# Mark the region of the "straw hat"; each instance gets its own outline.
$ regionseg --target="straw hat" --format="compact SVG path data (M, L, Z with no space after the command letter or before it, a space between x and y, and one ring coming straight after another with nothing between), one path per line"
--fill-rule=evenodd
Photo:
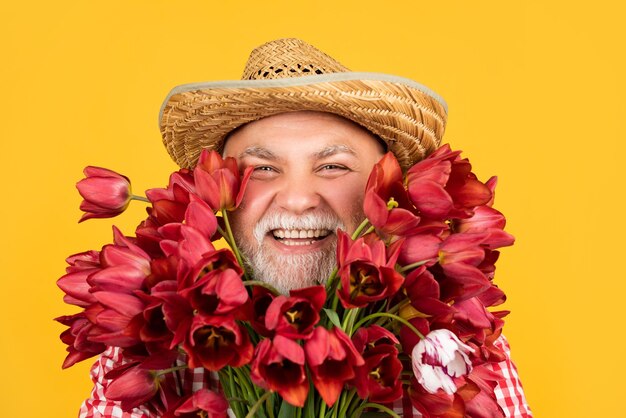
M181 167L190 168L194 166L203 148L221 150L226 135L239 126L268 116L291 111L310 110L334 113L351 120L364 127L384 140L403 168L407 168L437 148L444 132L447 114L447 105L441 97L428 88L409 79L385 74L352 72L329 56L301 40L292 38L272 41L253 49L240 80L187 84L176 87L167 96L161 108L160 127L164 143L173 160Z

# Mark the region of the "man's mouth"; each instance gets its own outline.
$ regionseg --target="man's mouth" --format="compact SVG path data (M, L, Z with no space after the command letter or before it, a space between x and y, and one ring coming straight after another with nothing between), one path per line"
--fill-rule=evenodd
M270 232L274 238L276 240L287 246L296 246L311 245L324 239L332 233L332 231L325 229L275 229Z

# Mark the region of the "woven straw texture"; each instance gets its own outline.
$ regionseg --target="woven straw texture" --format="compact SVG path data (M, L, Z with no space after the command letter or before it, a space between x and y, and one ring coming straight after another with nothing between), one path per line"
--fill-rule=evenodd
M194 166L203 148L221 150L224 139L230 131L246 123L272 115L291 111L308 110L334 113L358 123L384 140L403 168L407 168L430 153L439 145L445 129L446 109L439 101L421 90L402 83L383 80L359 80L315 81L322 74L347 73L348 69L321 51L297 39L281 39L263 45L252 51L242 77L247 82L235 87L193 85L189 90L170 95L164 104L161 119L161 130L165 146L176 163L181 167L190 168ZM298 85L260 86L258 80L293 79Z
M251 53L242 76L242 80L252 80L286 78L341 72L348 72L349 70L331 57L310 45L298 39L288 38L266 43L254 49Z

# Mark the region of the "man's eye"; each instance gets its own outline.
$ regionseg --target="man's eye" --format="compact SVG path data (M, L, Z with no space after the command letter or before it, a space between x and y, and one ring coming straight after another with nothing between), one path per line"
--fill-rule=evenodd
M274 177L278 172L275 168L271 166L260 165L254 167L252 175L252 178L259 179L269 179Z
M320 165L316 171L318 175L327 178L332 179L341 177L351 171L348 167L338 164L324 164Z
M320 167L320 170L346 170L348 169L344 166L335 164L325 164Z

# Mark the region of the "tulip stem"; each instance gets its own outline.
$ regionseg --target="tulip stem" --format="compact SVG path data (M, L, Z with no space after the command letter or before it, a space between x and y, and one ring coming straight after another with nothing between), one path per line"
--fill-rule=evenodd
M365 408L372 407L377 409L388 414L392 417L396 418L400 418L401 417L392 410L380 404L374 403L365 403L360 406L355 412L352 416L359 417L360 417L362 413Z
M222 215L226 228L227 235L227 239L236 258L238 263L244 271L244 275L246 280L248 279L246 270L245 265L235 241L230 224L228 219L227 210L222 210Z
M335 267L332 272L327 281L327 290L335 291L332 288L333 286L336 287L335 279L336 279L338 271L338 267Z
M354 232L351 237L352 240L356 240L359 236L361 233L369 223L369 221L366 217L362 222L357 228Z
M233 372L232 368L228 368L227 372L228 374L228 380L230 391L230 396L232 396L236 393L235 388L235 384L234 379ZM233 404L235 405L231 405L236 415L240 417L243 412L242 405L238 403Z
M409 303L408 299L405 299L387 310L387 313L392 314L394 314L400 310L400 309L409 304Z
M346 414L348 406L350 405L353 398L356 392L356 389L352 388L347 395L343 390L342 392L339 403L340 405L339 416L342 417L348 416Z
M352 308L354 309L349 309L347 313L344 318L344 320L342 326L343 331L347 333L348 335L352 335L352 330L355 329L354 326L354 322L358 313L361 310L358 308Z
M424 339L424 336L409 322L403 318L399 316L385 312L377 312L369 315L363 318L358 322L356 324L352 329L357 329L361 327L364 323L372 319L379 317L386 317L391 319L396 320L406 326L417 335L420 339ZM349 334L351 337L352 333Z
M244 388L243 392L249 396L255 393L249 381L249 373L246 375L242 369L234 367L232 369L235 373L237 381L239 388Z
M325 418L326 408L326 403L322 401L320 407L319 414L319 418Z
M136 195L131 195L130 198L132 200L136 200L148 203L150 203L150 200L145 197Z
M337 279L338 267L335 267L333 271L329 277L326 284L326 289L327 297L333 301L329 303L331 304L333 311L336 311L338 301L336 293L336 289L338 285Z
M269 415L269 418L275 418L274 409L274 396L267 398L266 403L266 409Z
M423 265L429 261L430 260L424 260L422 261L421 261L409 264L399 268L398 271L398 272L403 273L407 271Z
M180 370L184 370L188 368L188 366L186 365L180 365L182 366L171 367L173 368L164 369L156 371L156 377L159 377L169 373L175 372Z
M259 399L249 411L247 415L246 414L246 418L254 418L256 412L266 400L267 399L272 395L272 391L266 391Z

